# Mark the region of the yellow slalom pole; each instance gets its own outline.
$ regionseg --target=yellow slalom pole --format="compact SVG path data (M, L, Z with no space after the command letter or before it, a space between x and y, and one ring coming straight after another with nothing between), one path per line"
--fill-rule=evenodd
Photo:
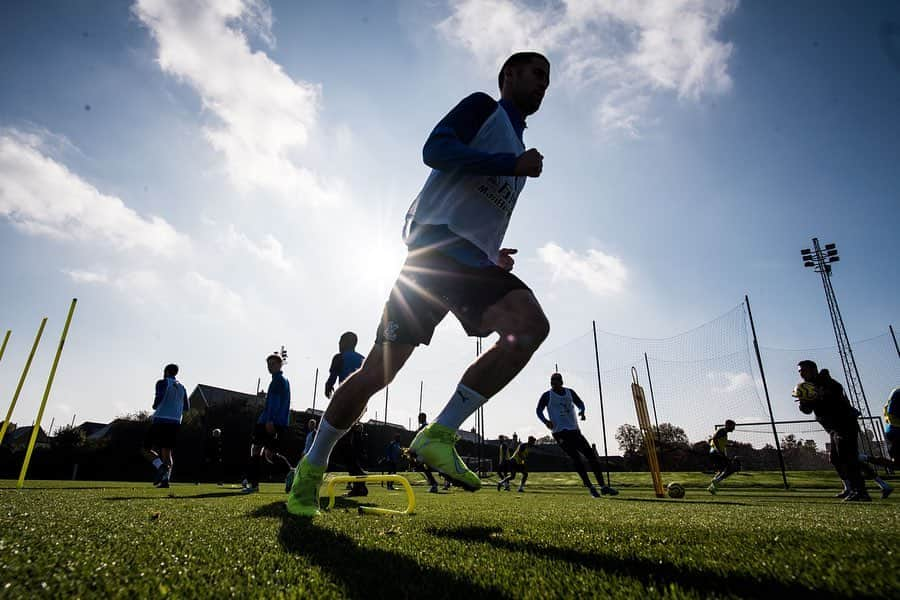
M16 389L5 419L0 430L0 445L3 440L20 393L29 370L35 353L38 346L48 318L44 317L42 320L30 353L27 360Z
M17 489L21 489L23 485L32 454L40 429L40 425L42 417L49 395L59 361L66 339L68 331L78 299L73 298L70 307L50 373L36 420L32 430L31 436L23 464L17 484Z
M0 360L2 360L7 344L8 341L11 334L11 330L7 330L3 342L1 347L0 345Z

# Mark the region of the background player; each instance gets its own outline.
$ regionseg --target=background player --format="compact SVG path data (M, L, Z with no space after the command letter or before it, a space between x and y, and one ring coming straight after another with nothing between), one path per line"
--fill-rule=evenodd
M524 488L529 474L527 466L527 460L531 450L535 446L536 440L534 436L529 436L526 442L520 443L508 460L507 463L508 475L499 481L497 485L498 492L502 489L506 491L510 490L510 482L515 479L516 474L521 474L522 478L517 491L520 493L524 492Z
M595 498L604 495L617 495L618 491L610 486L604 484L603 471L596 453L581 432L575 417L575 410L577 406L580 419L585 420L585 405L575 391L563 386L563 379L561 373L553 373L550 378L551 388L541 396L536 411L538 417L552 432L553 437L570 458L584 485ZM599 492L591 482L582 461L581 457L587 460L592 469L600 487ZM549 418L543 416L546 409Z
M175 364L169 364L164 367L163 379L156 382L151 425L144 440L144 449L148 459L157 471L153 486L168 488L174 459L174 449L183 414L190 406L185 388L176 378L180 368Z
M707 489L711 494L715 494L718 490L718 484L736 471L734 463L727 453L728 439L728 434L734 431L736 425L733 420L729 419L725 421L724 427L717 429L709 442L710 449L709 454L710 460L717 472Z
M279 439L288 425L290 410L290 386L282 371L283 359L279 354L273 353L266 358L268 372L273 376L266 395L265 406L256 423L251 441L250 456L247 468L247 477L248 485L242 489L243 493L259 492L260 467L261 455L271 464L273 457L285 462L290 470L290 463L282 455L278 454Z

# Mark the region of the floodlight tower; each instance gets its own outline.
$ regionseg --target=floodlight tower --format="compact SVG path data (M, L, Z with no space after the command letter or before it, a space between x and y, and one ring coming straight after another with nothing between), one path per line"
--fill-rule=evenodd
M883 445L880 427L875 426L849 340L830 278L832 270L831 264L840 261L835 243L825 244L824 251L820 245L818 238L812 238L813 248L800 250L805 267L811 268L820 275L824 289L846 382L848 396L859 413L866 416L869 426L873 429L878 447L878 456L883 455ZM869 454L873 454L871 450L871 444L864 427L860 434L860 441L869 448Z

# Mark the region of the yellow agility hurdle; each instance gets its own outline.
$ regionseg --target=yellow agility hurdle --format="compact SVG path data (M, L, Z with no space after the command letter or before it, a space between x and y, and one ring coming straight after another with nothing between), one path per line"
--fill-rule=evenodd
M335 485L345 483L374 483L389 482L402 485L406 493L407 499L407 506L405 510L397 510L366 506L359 506L357 511L361 514L380 514L391 515L396 514L409 515L413 514L415 507L415 495L409 482L406 478L399 475L391 474L383 475L347 476L335 476L328 479L326 483L326 493L329 498L327 510L331 510L335 503Z

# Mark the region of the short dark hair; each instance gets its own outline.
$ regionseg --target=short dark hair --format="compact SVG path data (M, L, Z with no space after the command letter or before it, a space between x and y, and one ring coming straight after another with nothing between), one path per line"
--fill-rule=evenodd
M550 376L550 380L553 381L554 379L558 379L562 380L562 376L561 373L557 372L555 372Z
M283 363L283 359L281 355L273 352L266 357L266 361L267 363L272 360L276 360L280 363Z
M350 349L355 348L358 342L358 336L353 332L348 331L341 335L339 342L339 346L342 348L346 348Z
M818 373L818 368L816 363L811 360L801 360L798 364L799 367L804 368L809 368Z
M173 377L178 374L179 368L177 364L171 363L164 367L164 375Z
M732 428L736 427L736 423L732 420L731 419L727 419L725 422L725 427L732 427Z
M505 78L505 70L510 67L517 67L525 65L536 59L541 59L549 64L549 60L543 55L537 52L518 52L510 56L503 64L498 75L498 87L502 93L503 85Z

